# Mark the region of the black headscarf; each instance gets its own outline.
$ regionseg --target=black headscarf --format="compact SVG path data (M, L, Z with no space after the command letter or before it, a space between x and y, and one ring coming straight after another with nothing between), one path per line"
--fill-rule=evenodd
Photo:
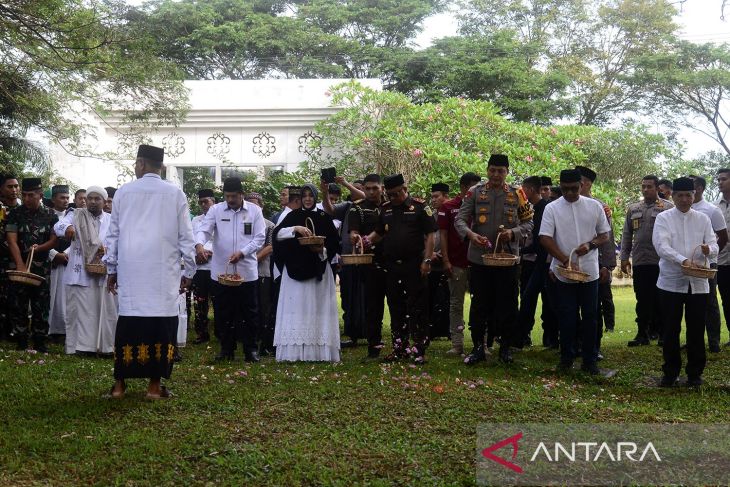
M334 257L340 250L339 237L331 217L322 210L316 209L316 202L318 193L315 185L307 184L302 187L302 197L305 191L311 191L314 197L315 203L314 207L297 209L290 212L274 230L273 239L273 250L274 262L281 273L286 265L288 274L293 280L302 281L314 278L321 280L330 259ZM327 260L321 261L319 254L314 253L307 247L300 244L297 238L281 240L277 240L278 233L281 229L296 226L306 226L307 218L311 218L314 225L316 235L325 237L325 247L327 251Z

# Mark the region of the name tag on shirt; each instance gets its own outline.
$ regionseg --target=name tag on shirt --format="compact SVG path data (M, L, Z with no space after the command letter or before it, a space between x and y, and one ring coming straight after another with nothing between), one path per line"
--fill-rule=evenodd
M222 222L229 222L232 220L228 219L221 219Z
M252 223L248 222L244 222L244 234L247 235L251 235L252 233Z

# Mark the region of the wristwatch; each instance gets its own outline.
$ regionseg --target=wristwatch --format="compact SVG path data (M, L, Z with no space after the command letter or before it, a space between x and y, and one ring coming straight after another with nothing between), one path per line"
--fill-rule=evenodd
M591 239L588 244L590 250L593 250L598 248L598 244L597 246Z

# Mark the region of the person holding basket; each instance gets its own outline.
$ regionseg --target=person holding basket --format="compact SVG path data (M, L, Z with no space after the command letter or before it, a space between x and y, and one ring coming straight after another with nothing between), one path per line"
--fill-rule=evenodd
M653 242L659 257L659 277L657 282L663 322L663 376L660 382L661 387L673 387L677 382L681 368L680 336L683 314L686 322L687 360L686 370L688 386L697 387L703 383L702 376L706 363L704 331L710 288L707 278L713 278L717 270L710 268L708 260L718 255L719 247L709 216L691 208L696 191L692 179L683 177L674 180L672 197L675 207L659 214L656 219L653 232Z
M233 360L237 338L242 337L245 362L259 362L256 340L258 316L258 268L257 253L264 243L266 235L266 227L261 207L245 201L242 183L238 177L226 178L223 185L224 201L211 207L197 228L195 249L198 259L202 261L209 255L204 246L214 236L211 263L211 289L215 319L220 335L221 349L216 361Z
M581 196L581 174L578 169L560 171L560 186L563 196L545 207L539 235L541 244L553 258L549 273L553 288L555 311L558 316L560 333L560 361L558 370L568 370L572 368L575 355L574 340L576 333L578 308L581 314L582 360L582 370L596 376L601 373L597 366L597 324L599 268L598 249L609 237L610 227L602 205L592 198Z

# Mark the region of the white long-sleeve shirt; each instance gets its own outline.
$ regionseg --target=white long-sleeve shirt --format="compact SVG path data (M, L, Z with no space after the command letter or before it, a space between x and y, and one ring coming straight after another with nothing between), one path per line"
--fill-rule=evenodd
M73 285L85 287L103 285L106 281L101 276L89 274L85 269L85 263L80 243L78 239L74 239L67 251L69 260L63 279L63 284L68 285ZM58 222L53 226L57 237L63 237L68 227L73 226L74 220L74 211L71 210ZM107 213L102 211L98 217L95 217L99 224L99 239L105 247L106 245L105 240L108 232L111 216Z
M117 274L119 305L119 316L166 317L178 316L178 301L180 282L180 259L184 260L184 277L192 278L196 270L194 241L187 200L183 192L173 184L162 180L159 175L148 173L141 178L122 186L115 194L107 240L107 252L103 259L107 266L108 274Z
M719 207L703 199L698 202L692 204L692 209L705 214L710 220L713 231L716 233L727 229L727 224L722 212ZM710 264L718 264L718 256L716 255L710 258Z
M705 258L698 246L706 243L710 248L710 258L717 256L719 250L716 237L709 218L701 212L691 209L684 214L675 207L659 214L656 218L652 239L654 246L660 258L659 265L660 270L657 287L666 291L678 293L687 293L690 288L693 294L704 294L709 293L709 284L707 279L686 276L682 273L681 265L685 260L694 258L695 263L704 263Z
M192 223L193 232L196 239L197 239L197 234L202 222L205 217L204 213L193 218L191 223ZM213 247L213 241L215 237L213 234L213 237L209 240L203 244L206 251L207 250L212 251ZM211 266L210 261L203 264L197 264L197 270L210 270Z
M245 257L233 265L228 266L229 272L237 271L245 282L258 280L258 263L256 254L263 245L266 237L266 227L261 209L256 205L244 201L243 206L237 210L232 210L226 202L219 203L211 207L198 228L196 235L196 242L203 245L211 239L214 232L213 253L211 261L211 278L217 282L218 274L226 274L226 266L231 255L237 251L241 251Z
M605 212L601 203L591 198L580 196L577 201L570 203L562 197L548 204L545 208L540 228L539 235L552 237L560 250L568 256L573 249L592 240L598 235L609 232L610 228ZM580 270L589 274L589 281L593 281L599 278L598 250L594 249L576 259ZM550 266L553 273L560 263L553 259ZM570 283L570 281L555 273L556 277L561 281ZM575 265L576 257L574 256L573 265Z

